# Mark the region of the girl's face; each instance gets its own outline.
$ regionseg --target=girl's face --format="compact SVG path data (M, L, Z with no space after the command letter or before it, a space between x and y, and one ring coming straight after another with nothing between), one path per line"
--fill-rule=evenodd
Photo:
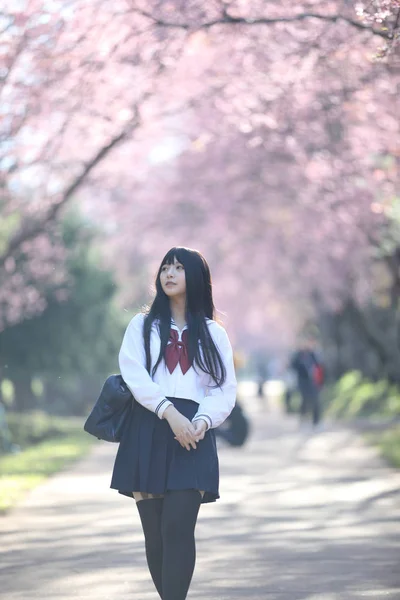
M171 298L186 294L186 280L184 266L174 257L174 264L164 264L161 269L160 276L160 282L163 290L167 296Z

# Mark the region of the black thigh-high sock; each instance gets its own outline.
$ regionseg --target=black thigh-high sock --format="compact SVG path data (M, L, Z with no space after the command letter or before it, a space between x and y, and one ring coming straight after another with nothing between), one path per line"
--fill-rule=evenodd
M194 570L196 554L194 532L199 509L201 502L201 493L196 490L183 490L179 491L170 491L165 494L163 507L162 522L163 554L162 579L163 600L185 600Z
M163 552L162 545L161 526L163 503L164 498L152 498L138 501L137 506L139 513L145 538L146 557L150 573L156 588L161 598L163 598L162 589L162 566Z

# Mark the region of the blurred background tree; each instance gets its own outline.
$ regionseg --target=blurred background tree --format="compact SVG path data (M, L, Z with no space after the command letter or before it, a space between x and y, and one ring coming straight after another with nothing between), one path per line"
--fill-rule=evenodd
M400 380L399 108L399 2L262 2L258 0L196 2L131 1L45 2L34 0L3 10L0 21L4 46L1 58L1 140L0 309L1 377L14 381L16 408L41 406L47 410L82 412L101 379L115 367L123 323L149 298L149 282L163 253L175 244L197 247L211 260L217 304L236 347L251 355L269 355L284 361L304 327L317 329L331 379L336 379L353 368L371 379Z
M14 386L14 408L19 411L40 408L50 413L63 414L85 414L99 391L99 386L105 374L117 370L117 354L124 327L124 323L114 303L116 288L111 272L101 268L93 243L96 233L79 218L69 215L62 224L62 241L66 254L65 262L63 266L66 276L64 284L55 290L52 286L42 291L47 305L41 313L6 328L0 334L0 350L2 358L2 373ZM16 265L18 272L23 267Z

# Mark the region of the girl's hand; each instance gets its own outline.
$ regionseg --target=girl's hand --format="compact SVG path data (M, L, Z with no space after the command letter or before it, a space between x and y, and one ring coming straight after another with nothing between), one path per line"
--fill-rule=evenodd
M174 407L171 404L165 411L163 416L168 422L172 430L175 435L175 439L179 442L181 446L185 448L189 451L191 447L196 450L196 431L194 425Z
M199 419L193 422L193 424L196 432L195 436L196 442L197 442L203 439L207 430L208 425L207 424L203 419Z

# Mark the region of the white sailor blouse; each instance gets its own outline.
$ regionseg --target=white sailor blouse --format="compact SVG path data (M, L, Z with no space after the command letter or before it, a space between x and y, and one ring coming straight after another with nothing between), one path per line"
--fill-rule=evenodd
M125 333L119 355L119 363L121 375L137 401L147 409L154 412L161 420L167 407L173 403L167 397L183 398L195 401L199 405L198 410L192 421L204 419L209 428L215 428L222 424L231 412L235 404L237 383L235 373L232 348L225 329L213 320L206 319L213 340L219 351L226 370L226 381L221 387L215 387L215 383L209 375L205 373L197 366L181 367L182 361L178 361L172 372L168 369L164 359L160 363L155 374L152 378L146 369L146 361L143 337L143 326L145 317L144 313L138 313L131 321ZM158 358L161 344L156 320L152 325L150 337L151 371ZM181 333L173 320L170 329L175 330L174 339L180 345L186 326Z

